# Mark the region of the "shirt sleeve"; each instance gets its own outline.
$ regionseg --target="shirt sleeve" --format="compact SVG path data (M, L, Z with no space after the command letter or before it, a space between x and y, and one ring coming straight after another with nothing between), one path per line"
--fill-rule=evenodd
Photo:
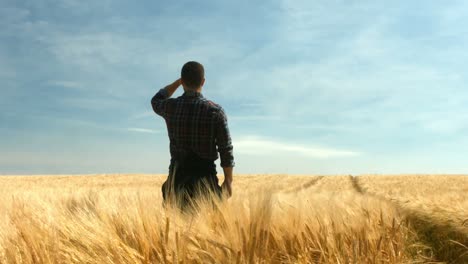
M167 90L163 88L164 89L160 89L152 99L151 102L152 107L155 113L163 117L165 117L167 102L168 104L168 94Z
M231 139L226 116L223 110L221 109L218 114L217 135L217 146L221 161L221 167L234 167L235 164L233 154L233 147Z

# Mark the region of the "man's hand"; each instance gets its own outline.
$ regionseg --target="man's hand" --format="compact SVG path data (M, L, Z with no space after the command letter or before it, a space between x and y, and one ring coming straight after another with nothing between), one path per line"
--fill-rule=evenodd
M223 167L223 170L225 178L223 183L221 187L222 187L222 189L223 193L227 193L228 197L231 197L232 195L232 186L233 176L232 178L233 172L233 168L231 167Z
M181 80L180 78L178 79L172 83L166 86L165 88L168 94L168 97L171 97L173 94L181 84Z
M228 197L231 197L232 195L232 182L225 180L222 185L221 187L223 192L223 193L227 193Z

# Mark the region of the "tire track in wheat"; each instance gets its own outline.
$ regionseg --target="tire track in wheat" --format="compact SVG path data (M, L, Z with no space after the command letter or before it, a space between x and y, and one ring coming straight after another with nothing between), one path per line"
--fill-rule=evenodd
M456 264L464 264L468 263L468 235L464 232L449 224L443 223L439 223L435 218L430 215L417 210L407 208L398 201L388 199L378 194L370 192L363 187L356 176L349 175L349 179L355 191L362 195L371 197L393 204L405 217L411 229L416 232L418 240L424 244L430 246L433 251L434 256L437 261Z
M305 183L300 186L298 186L294 188L287 190L279 192L285 194L293 193L305 190L317 184L320 180L324 178L324 176L318 176L313 179Z

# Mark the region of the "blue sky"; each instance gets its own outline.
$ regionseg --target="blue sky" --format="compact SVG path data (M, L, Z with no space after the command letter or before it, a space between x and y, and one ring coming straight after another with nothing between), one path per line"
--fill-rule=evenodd
M468 173L466 158L468 151L468 49L468 3L461 1L301 1L157 1L1 0L0 8L0 174L113 173L166 173L169 160L168 139L164 121L151 112L150 99L162 87L178 78L181 66L188 60L196 60L204 64L206 72L205 96L222 105L227 112L233 140L238 173L301 173L320 174L355 173Z

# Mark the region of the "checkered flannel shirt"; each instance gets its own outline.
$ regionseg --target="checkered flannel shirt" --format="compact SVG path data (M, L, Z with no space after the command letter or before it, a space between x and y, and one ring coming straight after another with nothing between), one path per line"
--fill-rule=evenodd
M181 96L177 98L169 98L167 90L163 88L151 100L152 107L155 113L163 117L166 122L170 144L171 159L175 160L182 155L188 152L192 151L202 158L215 161L220 153L221 167L234 167L233 148L227 122L227 118L222 107L204 98L201 93L193 91L187 91Z

